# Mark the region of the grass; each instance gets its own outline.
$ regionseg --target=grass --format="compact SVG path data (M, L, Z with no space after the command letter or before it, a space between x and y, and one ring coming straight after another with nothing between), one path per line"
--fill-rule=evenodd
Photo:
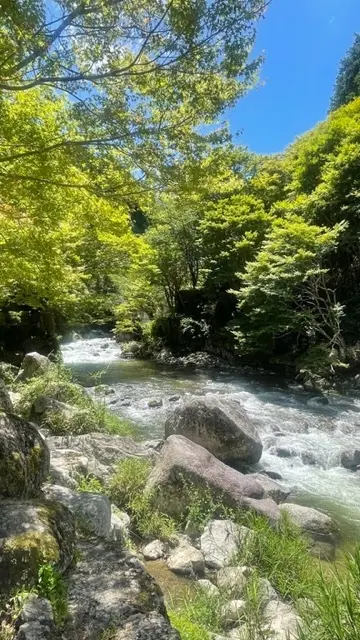
M95 431L109 433L116 435L126 436L133 435L134 429L129 421L124 420L109 412L104 402L94 400L87 394L85 389L72 380L71 371L60 364L52 363L43 375L32 378L23 383L17 384L13 388L21 394L20 410L23 416L29 420L32 406L36 399L43 395L55 400L69 405L75 408L74 412L65 413L60 409L51 410L46 412L39 426L46 428L54 435L81 434Z
M107 486L106 491L110 499L118 508L126 511L130 516L135 533L143 538L153 538L168 539L176 532L176 524L174 520L160 511L154 506L152 493L145 492L145 486L153 464L147 460L143 460L132 458L122 460L118 465L117 469L111 478Z

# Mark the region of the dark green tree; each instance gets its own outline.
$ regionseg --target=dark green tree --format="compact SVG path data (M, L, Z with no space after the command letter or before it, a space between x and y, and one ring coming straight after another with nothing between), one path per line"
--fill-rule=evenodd
M360 34L356 34L353 44L344 58L341 62L339 72L336 81L330 107L330 111L333 111L349 103L355 98L360 96Z

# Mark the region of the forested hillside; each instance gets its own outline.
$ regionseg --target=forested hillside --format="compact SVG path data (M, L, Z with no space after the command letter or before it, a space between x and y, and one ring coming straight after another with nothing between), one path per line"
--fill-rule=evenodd
M31 336L35 325L53 348L55 336L71 327L108 323L120 338L142 340L148 352L166 346L177 354L203 349L260 359L262 363L306 354L311 347L322 357L345 362L355 354L345 347L357 342L359 315L359 250L358 245L360 100L357 96L358 40L343 62L328 119L293 144L280 156L259 157L234 144L220 115L254 84L261 59L249 61L248 55L255 36L255 25L266 7L261 0L245 3L171 3L165 7L161 2L81 4L75 7L55 3L50 16L47 5L32 1L7 6L1 18L0 119L0 208L1 221L0 286L4 347ZM32 329L22 333L22 327L30 322Z

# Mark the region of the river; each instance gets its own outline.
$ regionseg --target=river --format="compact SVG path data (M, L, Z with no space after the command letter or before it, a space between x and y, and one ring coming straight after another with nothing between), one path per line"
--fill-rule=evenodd
M103 398L111 411L134 422L140 436L147 439L163 437L165 417L181 399L214 393L238 399L256 424L264 446L260 467L280 473L284 482L292 491L291 500L309 506L323 510L333 516L340 526L344 542L351 544L360 538L360 473L353 473L340 466L341 451L350 448L360 448L360 399L341 396L330 397L328 405L322 406L314 396L272 376L244 376L226 370L206 371L165 366L149 361L122 359L120 346L110 338L99 337L63 344L62 351L64 363L71 368L74 376L81 384L90 387L102 384L110 385L116 392ZM273 450L277 447L291 450L292 457L278 457ZM150 400L162 400L162 406L152 409L147 405ZM168 399L180 395L180 400Z

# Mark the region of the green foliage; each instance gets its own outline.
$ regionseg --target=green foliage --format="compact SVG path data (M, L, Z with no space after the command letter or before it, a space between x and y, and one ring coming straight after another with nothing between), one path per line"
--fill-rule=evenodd
M360 598L359 594L360 574L360 550L358 546L353 556L349 555L346 559L346 565L339 570L333 570L326 575L322 572L313 590L311 607L308 603L299 604L299 610L304 622L299 636L300 640L360 640Z
M118 465L117 469L111 478L107 487L107 492L112 502L119 508L129 513L135 532L139 535L145 538L149 537L167 539L176 531L176 523L168 516L157 509L154 504L153 495L145 490L146 483L152 467L152 463L147 460L142 460L134 458L123 459Z
M79 474L76 479L77 483L77 491L82 492L101 493L105 493L105 488L102 482L97 478L93 476L89 475L86 476Z
M36 590L39 596L46 598L50 601L53 608L54 613L55 623L60 625L65 621L68 609L67 602L67 585L61 573L50 564L43 564L39 569Z
M202 626L195 624L188 619L186 614L180 613L177 611L169 611L169 615L171 624L174 628L178 630L180 634L181 640L208 640L210 636L206 629Z
M253 530L255 534L239 553L238 560L240 564L257 568L259 576L269 579L276 590L283 598L295 600L301 597L305 597L310 593L315 577L316 562L310 558L308 545L295 526L289 522L288 518L282 516L276 528L272 527L266 519L256 515L250 515L245 522ZM242 514L242 523L244 519Z
M74 411L70 408L68 412L61 409L47 410L41 423L44 428L48 428L54 435L78 434L96 431L102 431L124 436L133 434L133 429L130 423L110 413L104 403L94 401L87 394L84 388L72 381L72 375L70 370L59 364L52 363L41 376L34 377L23 383L16 385L15 389L19 391L21 395L20 409L23 416L27 418L31 418L31 406L42 395L74 407Z
M355 98L360 97L360 34L356 34L352 46L341 63L335 86L333 95L331 101L330 110L332 111L351 102Z

